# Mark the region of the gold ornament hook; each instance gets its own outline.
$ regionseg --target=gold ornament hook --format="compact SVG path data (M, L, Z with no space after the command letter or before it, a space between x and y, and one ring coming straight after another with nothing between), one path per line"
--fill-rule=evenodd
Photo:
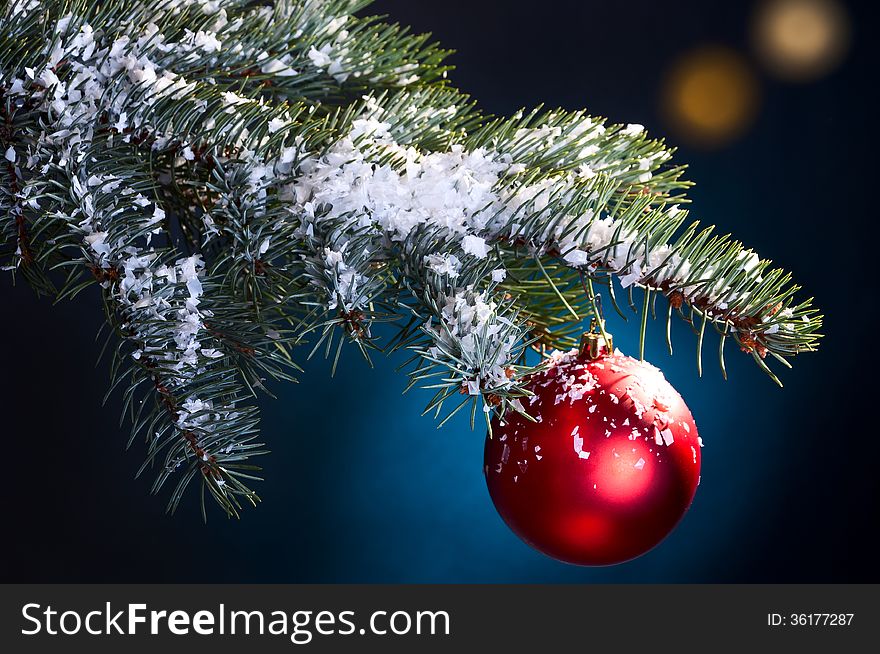
M580 354L594 360L599 358L604 354L610 354L613 350L613 336L604 330L604 320L601 324L594 316L590 322L590 331L582 335L580 347Z

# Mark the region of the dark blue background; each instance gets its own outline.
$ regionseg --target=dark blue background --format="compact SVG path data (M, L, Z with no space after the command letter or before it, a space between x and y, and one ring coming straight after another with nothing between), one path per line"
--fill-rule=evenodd
M676 356L667 357L660 323L652 331L646 355L682 393L694 413L704 440L702 482L692 509L674 533L652 552L629 564L599 569L576 568L549 560L518 541L494 512L481 472L483 432L471 433L464 417L439 430L419 413L428 397L424 391L401 397L404 379L393 370L400 361L380 361L372 371L351 350L332 381L324 361L309 362L301 384L276 387L280 399L263 401L265 437L273 452L264 459L263 505L230 522L215 511L203 526L195 492L173 518L164 515L164 499L148 496L149 479L133 480L142 451L123 452L128 427L119 428L115 406L101 407L108 371L93 366L98 349L92 341L102 318L95 291L54 307L2 278L3 309L0 321L3 515L0 525L0 581L466 582L637 582L880 581L877 558L878 501L877 413L872 402L876 307L873 179L877 149L867 141L876 130L866 87L874 71L859 9L853 6L854 45L844 66L819 82L792 86L761 76L762 109L748 135L723 150L706 153L683 147L677 158L692 165L694 212L790 269L827 315L822 352L797 358L780 391L745 357L728 350L730 382L722 382L710 347L702 381L696 376L694 339L676 324ZM657 111L661 75L674 57L703 43L724 43L744 52L749 3L563 1L523 2L382 0L373 6L457 49L453 79L491 111L506 114L540 102L572 108L584 106L617 122L643 122L656 136L669 133ZM613 324L620 348L634 352L636 327Z

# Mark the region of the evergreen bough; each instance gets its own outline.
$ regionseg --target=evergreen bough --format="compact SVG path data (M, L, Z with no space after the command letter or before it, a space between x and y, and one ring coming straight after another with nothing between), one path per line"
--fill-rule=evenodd
M158 469L154 492L171 484L169 510L176 508L190 482L200 481L204 514L206 490L230 516L259 499L250 487L259 453L257 393L270 380L293 378L295 347L324 352L336 364L345 343L352 343L369 359L371 351L411 350L410 381L437 390L427 409L446 420L465 406L472 414L523 410L524 384L536 368L525 360L527 350L569 349L577 344L584 318L596 314L602 294L620 312L614 279L641 316L641 342L658 296L666 301L667 333L674 313L693 327L701 353L707 328L719 332L722 371L725 341L732 340L778 383L768 364L815 348L822 319L786 273L732 239L688 219L682 166L671 164L672 151L637 125L610 125L581 111L535 109L504 118L489 116L447 82L446 51L396 25L360 14L368 2L359 0L4 0L0 18L0 264L41 294L67 299L91 284L100 284L109 332L105 347L112 355L112 390L120 389L133 434L147 441L145 468ZM395 337L384 343L373 332L377 321L393 324Z

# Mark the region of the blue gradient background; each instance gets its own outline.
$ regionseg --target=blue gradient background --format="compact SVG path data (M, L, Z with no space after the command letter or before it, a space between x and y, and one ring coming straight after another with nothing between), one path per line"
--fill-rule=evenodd
M692 165L694 212L792 270L827 315L822 352L797 358L780 391L746 357L728 349L729 382L722 382L711 340L705 354L704 379L697 379L694 338L683 324L674 324L675 357L664 350L662 319L649 332L647 356L685 397L704 440L702 482L691 510L667 540L645 556L624 565L591 570L554 562L521 543L502 523L488 497L482 475L483 430L472 433L463 415L439 431L419 413L429 397L423 390L400 396L406 380L393 370L401 359L379 360L372 370L349 349L334 380L324 360L308 362L300 385L276 386L277 400L264 399L263 427L272 454L262 459L266 481L258 487L265 502L233 522L214 512L203 526L195 492L173 518L164 515L164 499L148 496L150 479L131 480L142 458L138 445L125 454L126 427L119 428L114 404L101 408L108 371L95 365L94 336L102 318L95 291L54 307L3 277L2 362L4 519L0 528L0 581L465 582L669 582L880 581L877 559L878 497L876 419L862 393L872 387L874 299L867 286L873 273L871 182L874 156L864 141L871 128L866 95L870 56L858 17L851 56L838 71L817 83L789 86L761 76L762 110L750 133L731 146L711 154L682 148L677 158ZM618 122L644 122L654 135L668 134L656 107L662 73L673 58L694 46L720 42L744 51L749 3L652 2L388 2L373 6L457 49L455 81L491 111L505 113L541 102L573 108L583 105ZM620 349L636 352L636 326L611 319ZM847 235L850 228L872 233L860 238Z

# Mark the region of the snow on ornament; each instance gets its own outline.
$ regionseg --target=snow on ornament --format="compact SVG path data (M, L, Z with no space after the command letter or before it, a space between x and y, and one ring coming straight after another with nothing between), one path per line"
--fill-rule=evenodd
M672 531L692 502L700 477L700 443L694 419L681 397L654 366L621 354L596 333L586 334L581 350L552 356L547 368L533 375L527 387L536 396L526 409L537 423L509 410L502 421L496 416L485 445L485 474L490 495L501 517L522 540L548 556L570 563L584 565L609 565L632 559L650 550Z

